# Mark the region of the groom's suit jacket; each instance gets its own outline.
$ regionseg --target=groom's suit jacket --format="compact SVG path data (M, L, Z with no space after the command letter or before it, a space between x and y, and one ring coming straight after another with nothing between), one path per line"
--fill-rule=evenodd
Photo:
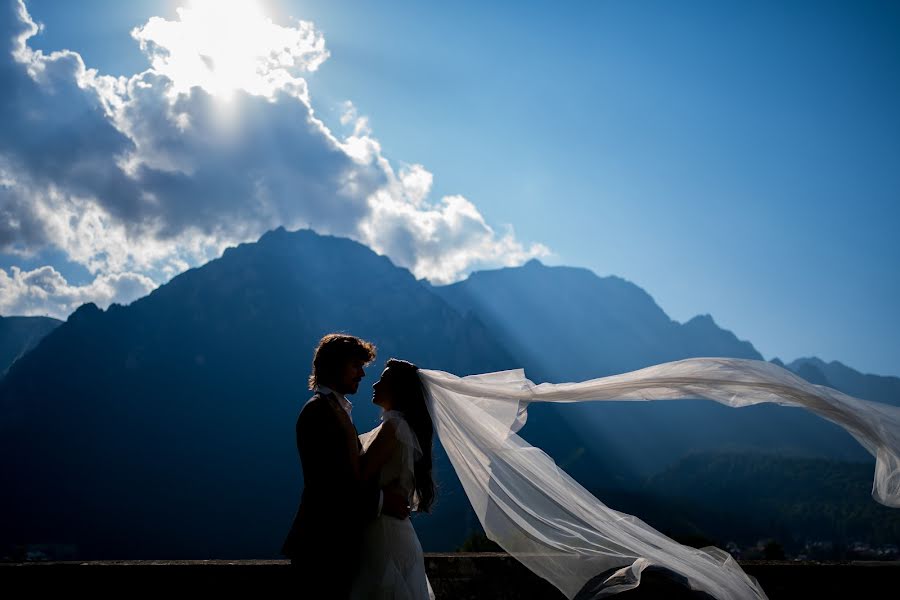
M352 563L359 548L364 524L377 515L379 500L379 490L376 482L366 483L361 481L359 473L359 455L361 448L356 428L333 394L317 393L303 406L296 423L296 441L304 478L304 486L299 507L290 530L282 547L282 553L290 559L317 562L321 559L346 563Z

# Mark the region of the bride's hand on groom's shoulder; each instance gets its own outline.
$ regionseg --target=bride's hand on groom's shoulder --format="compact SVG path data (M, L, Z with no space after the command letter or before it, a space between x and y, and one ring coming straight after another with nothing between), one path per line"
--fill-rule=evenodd
M398 493L389 489L382 490L383 496L382 514L390 516L399 519L405 519L409 517L410 513L410 508L406 495Z

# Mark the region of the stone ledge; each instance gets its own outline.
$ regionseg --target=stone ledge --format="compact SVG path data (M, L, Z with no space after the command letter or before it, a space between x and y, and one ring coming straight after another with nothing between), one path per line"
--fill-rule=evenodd
M287 560L111 560L107 561L87 561L0 563L0 578L5 588L26 586L31 595L44 591L88 592L93 597L121 597L124 590L165 593L251 594L255 597L282 595L284 590L298 587ZM757 578L771 600L811 597L884 598L894 597L896 582L900 580L900 561L814 562L745 561L740 563L747 573ZM426 554L426 567L437 597L463 600L480 598L538 600L559 600L564 597L550 584L532 574L513 558L501 553L461 553L457 554ZM645 574L641 587L617 596L629 600L660 598L671 599L696 597L687 590L664 577ZM298 597L317 598L321 595L299 593Z

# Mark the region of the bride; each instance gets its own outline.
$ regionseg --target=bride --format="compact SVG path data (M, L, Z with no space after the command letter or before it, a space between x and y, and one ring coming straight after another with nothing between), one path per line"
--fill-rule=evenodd
M360 437L363 450L360 465L362 479L370 481L377 480L378 488L399 492L406 497L411 509L418 512L429 512L435 496L435 489L432 476L432 448L433 426L426 407L423 390L415 365L401 360L389 359L379 381L374 384L373 403L383 408L382 425ZM363 531L361 565L352 587L351 598L406 600L434 599L434 595L426 575L422 549L410 520L381 515L369 523Z
M763 599L768 597L755 579L747 575L728 553L713 547L695 549L675 542L636 517L609 508L556 466L551 458L516 435L525 422L530 402L638 401L706 398L734 408L767 402L803 408L843 427L877 458L872 496L882 504L900 508L900 408L857 399L825 386L811 384L783 368L763 361L720 358L699 358L666 363L633 372L577 383L534 385L521 369L460 378L445 372L420 369L405 361L389 360L372 400L385 409L383 426L365 435L364 470L384 484L396 484L419 510L427 510L434 495L430 469L432 431L437 434L488 537L538 575L551 582L569 598L602 598L639 586L642 571L650 567L673 574L692 589L723 599ZM421 547L409 522L380 517L365 532L363 568L354 585L355 597L433 598L425 573Z

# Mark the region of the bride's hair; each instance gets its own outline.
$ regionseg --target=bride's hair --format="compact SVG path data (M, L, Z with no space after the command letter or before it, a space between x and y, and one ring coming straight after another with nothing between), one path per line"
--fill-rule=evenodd
M419 367L407 361L392 358L387 361L385 366L392 374L392 395L397 403L395 408L404 414L405 419L414 433L423 453L414 463L416 503L415 509L419 512L429 512L435 498L435 486L432 473L432 453L433 425L425 403L424 389L417 372Z

